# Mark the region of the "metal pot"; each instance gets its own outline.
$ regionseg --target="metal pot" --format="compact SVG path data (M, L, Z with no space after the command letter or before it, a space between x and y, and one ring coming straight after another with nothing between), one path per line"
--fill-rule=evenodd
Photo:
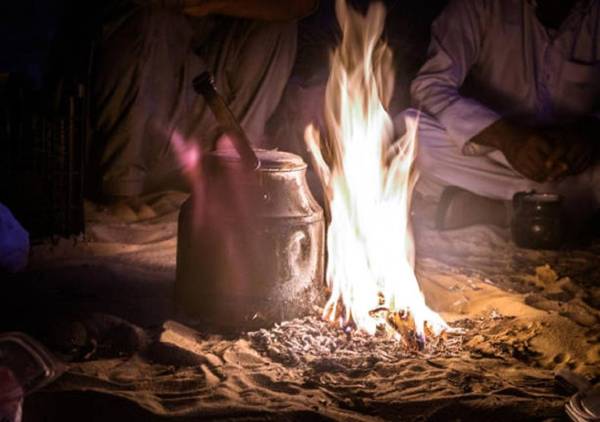
M511 224L511 229L514 242L520 247L532 249L556 249L560 247L563 238L562 215L562 199L560 195L551 193L519 192L514 195L513 200L513 216Z
M176 298L179 309L209 327L228 330L256 328L306 314L316 304L324 299L324 236L325 224L322 210L313 197L306 183L306 165L300 157L290 153L275 151L255 150L261 164L259 169L249 173L233 153L210 153L203 162L205 186L204 204L192 196L182 207L179 219L176 282Z

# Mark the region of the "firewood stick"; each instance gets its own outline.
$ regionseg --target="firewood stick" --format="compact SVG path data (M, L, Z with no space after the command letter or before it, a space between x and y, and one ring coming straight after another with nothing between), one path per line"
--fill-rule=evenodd
M174 345L175 346L197 355L203 356L205 353L200 346L201 340L198 332L188 327L173 321L166 321L163 325L163 331L160 337L160 342Z

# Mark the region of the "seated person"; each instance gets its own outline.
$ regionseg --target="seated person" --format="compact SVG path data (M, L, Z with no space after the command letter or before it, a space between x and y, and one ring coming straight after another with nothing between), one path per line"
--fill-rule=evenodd
M178 180L180 165L170 139L176 131L188 142L199 142L203 149L211 148L220 134L215 119L202 99L192 88L192 79L207 69L213 73L218 88L256 147L261 145L265 123L277 106L294 64L296 48L296 20L310 13L316 8L317 0L293 0L287 1L259 0L124 0L110 3L95 60L93 97L95 137L91 155L101 199L114 204L128 203L134 209L140 205L134 199L143 193L167 187L170 180Z
M600 0L452 0L432 26L432 37L427 60L412 83L411 92L415 105L420 111L418 166L421 178L416 190L418 196L438 201L436 222L439 229L449 229L482 223L506 226L510 220L510 200L517 191L559 192L571 208L589 215L600 205L600 167L597 154L600 138ZM406 114L417 116L417 110L409 110Z

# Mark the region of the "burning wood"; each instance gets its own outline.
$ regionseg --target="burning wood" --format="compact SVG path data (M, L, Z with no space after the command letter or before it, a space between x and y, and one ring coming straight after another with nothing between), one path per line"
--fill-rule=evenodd
M322 140L317 129L310 125L305 132L305 139L326 194L327 208L331 218L328 234L328 257L327 280L331 293L322 316L346 328L355 326L358 330L373 334L382 329L416 347L423 342L425 337L441 333L447 326L440 316L427 306L414 273L414 246L409 221L410 198L417 176L412 170L416 149L417 122L407 121L407 134L394 144L392 121L386 111L392 91L394 76L390 49L381 39L386 11L381 3L372 4L365 16L347 7L345 0L337 0L336 12L343 34L342 42L333 55L330 77L327 86L325 104L326 140Z
M274 360L290 367L300 366L316 373L329 372L342 372L371 371L376 370L378 364L392 364L406 358L418 356L426 357L441 356L449 357L458 355L463 349L463 334L450 334L446 337L442 336L434 337L420 347L415 344L411 347L404 338L400 341L381 331L372 336L357 330L351 332L343 331L329 323L314 317L306 317L281 323L270 329L264 329L246 334L256 350Z
M398 340L407 351L415 351L424 350L427 338L438 337L445 339L448 331L458 333L460 330L452 328L438 332L426 321L422 328L422 332L418 328L416 322L410 311L406 310L394 311L383 305L384 297L380 295L381 299L380 306L369 311L369 315L376 323L376 330L375 335L381 335ZM344 310L344 305L340 298L336 308L338 314L323 313L325 320L332 321L341 321ZM355 331L359 328L353 320L351 320L342 325L343 331L348 335Z

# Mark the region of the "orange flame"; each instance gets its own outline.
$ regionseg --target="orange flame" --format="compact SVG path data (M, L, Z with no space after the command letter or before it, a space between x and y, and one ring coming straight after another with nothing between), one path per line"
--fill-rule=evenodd
M379 326L387 326L386 319L376 315L375 309L385 309L390 312L410 312L414 320L417 332L422 335L426 324L437 334L448 327L442 318L427 306L414 272L414 247L409 218L410 199L417 175L412 170L416 145L417 121L407 121L407 132L403 138L393 143L393 124L385 108L389 102L394 82L391 50L381 39L385 18L385 7L379 3L373 4L364 16L348 7L345 0L336 0L336 12L343 34L341 45L334 51L325 99L325 120L328 138L322 143L318 130L312 124L305 130L305 141L323 185L331 218L327 242L329 257L327 272L327 282L332 292L324 310L324 318L334 321L341 316L340 323L345 326L353 322L358 329L374 334Z

